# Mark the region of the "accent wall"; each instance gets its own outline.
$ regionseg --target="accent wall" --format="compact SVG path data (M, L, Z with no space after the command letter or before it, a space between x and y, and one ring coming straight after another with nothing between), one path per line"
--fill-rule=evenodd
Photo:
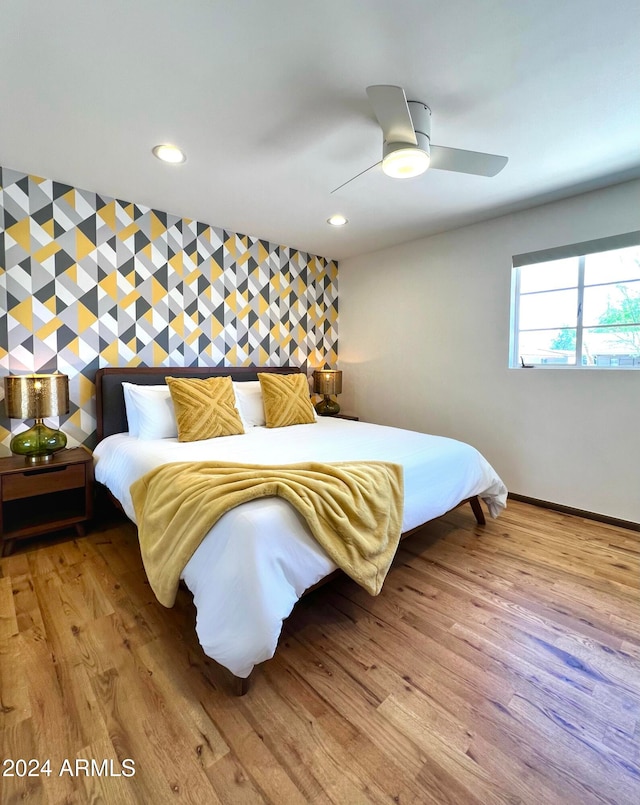
M70 376L70 413L59 421L72 444L95 445L95 371L103 366L196 366L288 365L316 367L336 364L338 345L338 263L247 235L242 235L141 205L0 167L0 374L59 371ZM11 433L23 429L22 422L8 420L0 407L0 450L7 454Z

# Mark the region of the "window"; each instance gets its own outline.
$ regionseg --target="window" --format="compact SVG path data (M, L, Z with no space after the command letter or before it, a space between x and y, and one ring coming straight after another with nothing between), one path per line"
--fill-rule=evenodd
M513 286L510 367L561 366L607 368L640 368L640 231L627 234L513 257Z

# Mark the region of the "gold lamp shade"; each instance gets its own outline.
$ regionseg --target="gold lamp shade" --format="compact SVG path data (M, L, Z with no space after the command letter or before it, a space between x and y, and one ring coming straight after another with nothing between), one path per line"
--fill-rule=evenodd
M65 414L69 412L68 375L55 374L8 375L4 379L6 416L15 419L35 419L35 424L31 429L15 434L10 445L12 452L25 456L27 462L34 463L50 460L53 454L66 446L67 438L60 430L52 429L43 423L43 418Z
M316 410L319 415L326 416L336 415L340 410L339 404L335 401L331 399L331 395L339 395L342 391L342 370L320 369L313 372L313 388L315 393L323 395L323 400L316 404Z
M33 374L29 375L9 375L4 378L5 388L5 404L7 416L11 418L24 419L34 419L65 414L69 412L68 381L68 376L61 374Z

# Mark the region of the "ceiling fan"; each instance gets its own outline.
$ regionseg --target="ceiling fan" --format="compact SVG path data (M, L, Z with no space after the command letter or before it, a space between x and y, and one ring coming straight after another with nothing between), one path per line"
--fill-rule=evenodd
M407 101L403 87L388 85L372 85L365 89L383 133L383 158L332 191L335 192L381 163L385 174L397 178L408 178L419 175L429 168L445 170L490 177L494 176L504 168L508 161L507 157L434 145L430 144L431 124L431 111L427 105L418 101Z

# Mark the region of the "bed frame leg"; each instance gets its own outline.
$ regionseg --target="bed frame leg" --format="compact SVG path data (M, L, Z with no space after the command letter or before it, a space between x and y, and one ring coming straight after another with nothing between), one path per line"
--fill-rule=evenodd
M485 517L478 497L475 496L470 499L470 504L478 525L485 525L486 523Z
M235 696L244 696L248 692L250 685L250 680L251 676L244 678L238 677L234 675L233 678L233 691Z

